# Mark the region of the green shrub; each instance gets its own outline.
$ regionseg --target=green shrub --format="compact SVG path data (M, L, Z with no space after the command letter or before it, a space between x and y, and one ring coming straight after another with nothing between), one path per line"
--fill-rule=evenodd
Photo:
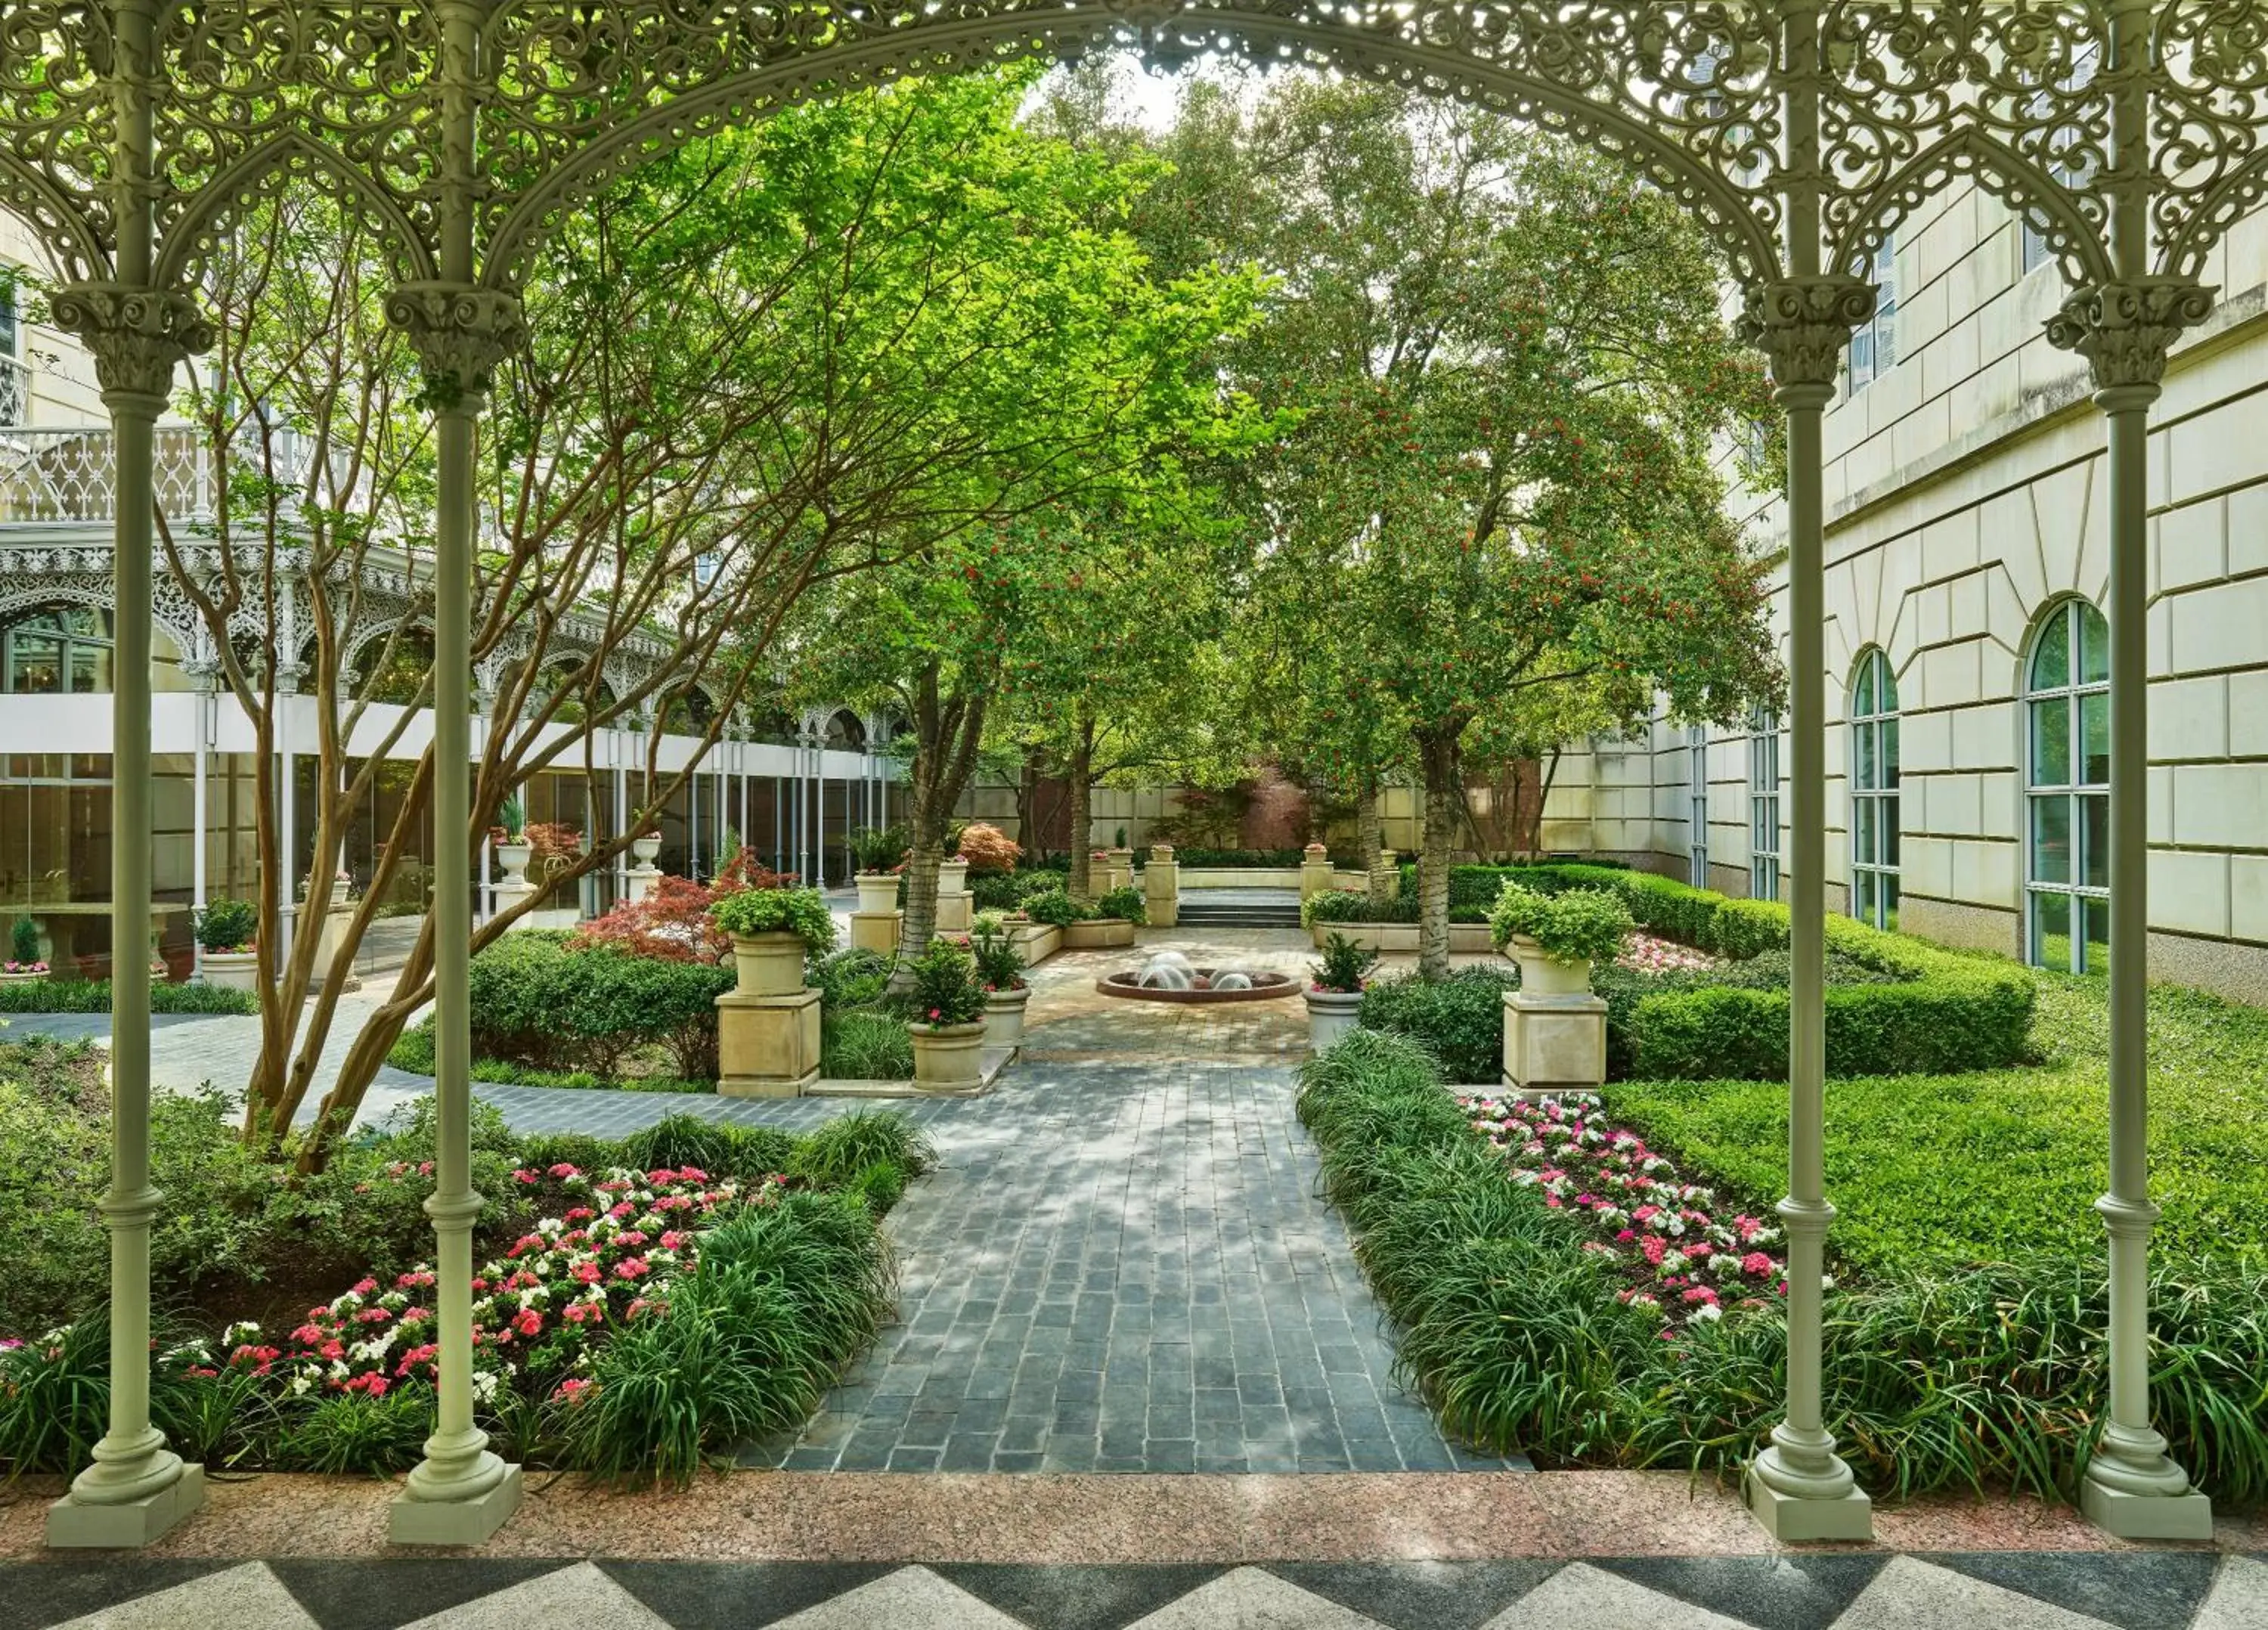
M606 944L575 949L563 932L529 930L506 934L471 960L469 984L472 1044L475 1057L556 1072L584 1067L598 1078L615 1077L625 1055L640 1045L659 1044L669 1052L680 1078L714 1081L717 1073L715 1000L735 985L733 970L714 964L637 955Z
M622 1141L620 1160L641 1170L696 1169L715 1176L734 1176L747 1182L784 1171L793 1160L799 1140L777 1129L744 1126L685 1113L672 1115Z
M1146 903L1142 891L1130 886L1110 890L1102 895L1095 904L1096 915L1104 918L1119 918L1138 925L1146 924Z
M851 845L859 872L869 874L889 873L898 867L904 859L908 845L906 833L902 827L862 830L852 835Z
M821 1073L830 1080L901 1081L911 1079L915 1072L912 1040L906 1019L895 1011L864 1008L823 1014Z
M1364 988L1366 978L1380 960L1378 951L1359 946L1343 933L1332 933L1327 936L1320 962L1311 966L1314 985L1320 991L1341 993L1357 993Z
M1062 887L1057 886L1033 894L1024 900L1023 908L1029 920L1036 924L1062 927L1093 916L1093 909L1072 899Z
M232 953L250 947L258 933L258 911L253 903L232 897L223 897L212 900L195 912L193 931L198 945L207 952Z
M112 990L108 981L49 978L0 984L0 1013L108 1013L112 1007ZM258 997L250 992L198 984L153 983L149 990L152 1014L250 1015L259 1013Z
M880 999L886 991L892 963L889 958L869 948L849 948L812 962L806 969L806 985L821 991L823 1007L832 1008L861 1006Z
M937 1026L965 1025L983 1020L985 997L976 979L974 962L966 949L945 937L933 938L921 956L910 963L913 981L909 1000L916 1022Z
M18 964L29 965L40 962L40 938L37 922L29 916L18 916L11 924L10 942L11 961Z
M1603 889L1579 888L1548 894L1507 881L1489 911L1492 941L1501 949L1516 935L1535 941L1546 958L1563 963L1609 962L1615 958L1633 923L1630 913L1616 896Z
M394 1388L379 1398L340 1395L312 1397L283 1429L274 1451L275 1468L306 1472L386 1476L409 1470L421 1460L424 1440L434 1430L434 1396L430 1389L420 1384Z
M741 936L778 932L792 933L801 936L809 953L821 955L834 948L836 934L835 920L822 896L816 889L747 889L725 896L709 907L709 914L726 933Z
M979 918L970 943L979 982L988 992L1011 992L1026 988L1027 964L1014 940L996 919L989 921Z
M1377 981L1369 985L1359 1013L1361 1026L1410 1037L1427 1046L1452 1081L1491 1084L1502 1077L1503 994L1519 985L1515 968L1483 965L1460 969L1443 980L1429 981L1411 974Z

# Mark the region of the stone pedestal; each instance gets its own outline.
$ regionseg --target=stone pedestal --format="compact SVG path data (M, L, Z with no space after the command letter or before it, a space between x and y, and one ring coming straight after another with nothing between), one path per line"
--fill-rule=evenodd
M633 902L642 902L654 896L664 874L658 867L641 865L631 869L627 877L628 898Z
M121 1504L87 1504L68 1495L49 1505L46 1526L46 1544L52 1548L128 1549L148 1545L204 1505L204 1468L198 1464L184 1464L176 1481L157 1494Z
M902 911L895 909L878 912L859 911L850 914L851 948L869 950L886 955L895 955L901 940Z
M1114 848L1106 852L1104 872L1104 892L1131 887L1133 874L1131 849Z
M318 977L328 977L328 971L334 964L339 950L347 942L355 908L343 903L337 903L327 912L322 925L317 966ZM362 987L360 977L350 970L343 989L349 992L358 992Z
M1320 845L1308 845L1304 852L1300 870L1300 895L1303 902L1316 893L1329 891L1334 886L1334 869L1324 847Z
M1501 1084L1531 1096L1564 1091L1594 1089L1603 1083L1606 1060L1606 1002L1592 994L1532 994L1523 990L1506 992Z
M494 885L495 914L499 917L519 907L523 900L537 892L535 886L524 877L508 877ZM532 911L513 923L512 929L528 928L535 926Z
M941 889L937 902L935 929L939 933L964 933L970 930L973 911L973 895L965 889L948 893Z
M1152 858L1144 872L1146 915L1149 926L1170 928L1178 925L1178 863L1173 859L1170 845L1153 846ZM1160 859L1160 850L1166 858Z
M807 988L785 995L748 995L733 991L717 997L721 1095L743 1097L799 1096L808 1084L818 1079L821 1052L821 992Z

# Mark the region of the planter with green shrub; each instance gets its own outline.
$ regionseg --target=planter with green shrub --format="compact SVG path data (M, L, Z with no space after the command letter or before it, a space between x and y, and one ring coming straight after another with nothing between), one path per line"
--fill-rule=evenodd
M17 984L45 979L49 972L48 965L41 955L40 938L36 920L27 916L18 916L11 925L9 956L4 966L0 966L0 984Z
M807 958L824 955L834 948L836 934L833 918L821 892L813 889L749 889L726 896L709 907L709 914L730 937L741 995L790 995L804 987L804 966Z
M195 913L192 930L201 953L200 961L205 983L223 988L257 993L258 985L256 939L259 912L252 902L224 896L211 901Z
M914 1017L910 1026L915 1058L915 1081L921 1091L943 1095L971 1095L982 1088L986 999L969 951L950 940L938 937L910 966L914 982L910 994Z
M858 912L873 916L896 911L907 840L901 828L863 830L853 837L852 845L858 868L853 881L858 895Z
M1589 994L1592 963L1613 961L1633 923L1630 912L1618 897L1602 889L1580 888L1549 895L1507 881L1491 908L1489 919L1493 942L1520 963L1522 992L1534 998Z
M1026 1007L1031 992L1025 979L1026 962L1004 924L990 913L979 916L970 943L977 979L983 993L983 1019L986 1045L1012 1049L1020 1048Z
M1311 979L1305 998L1310 1022L1312 1050L1319 1053L1336 1043L1357 1025L1369 973L1380 959L1377 950L1361 946L1343 933L1333 933L1324 943L1321 961L1311 968Z

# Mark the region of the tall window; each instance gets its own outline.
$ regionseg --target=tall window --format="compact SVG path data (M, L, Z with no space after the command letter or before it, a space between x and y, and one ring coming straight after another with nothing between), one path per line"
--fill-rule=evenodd
M1896 930L1898 918L1899 811L1899 731L1896 681L1886 655L1877 648L1862 655L1858 668L1852 698L1852 751L1850 780L1852 849L1852 913L1860 920L1880 928Z
M1846 395L1853 395L1890 370L1897 359L1896 337L1897 293L1895 269L1895 245L1888 237L1875 251L1870 262L1858 269L1876 288L1876 303L1872 319L1854 330L1846 350Z
M2108 877L2110 719L2107 625L2102 614L2083 600L2066 600L2040 627L2026 667L2028 853L2027 868L2028 957L2035 965L2080 972L2107 968L2110 907Z
M0 628L0 692L49 694L110 692L113 646L110 613L87 607L62 607L33 611Z
M2099 152L2079 127L2065 124L2050 132L2047 145L2051 174L2054 180L2067 188L2080 189L2090 182L2099 166ZM2094 79L2099 62L2099 46L2089 41L2076 53L2070 72L2058 80L2059 88L2066 91L2083 90ZM2021 222L2021 271L2027 274L2051 258L2046 236L2026 217ZM2028 110L2035 123L2044 123L2055 114L2054 100L2043 90L2031 98Z
M16 287L4 272L0 270L0 425L17 425L26 423L28 417L28 373L18 358L19 324Z
M1689 739L1689 804L1690 881L1696 889L1706 889L1709 884L1709 868L1706 739L1705 727L1697 726L1690 728Z
M1780 896L1779 721L1777 714L1760 708L1751 712L1749 749L1749 794L1750 825L1750 896L1757 899L1778 900Z

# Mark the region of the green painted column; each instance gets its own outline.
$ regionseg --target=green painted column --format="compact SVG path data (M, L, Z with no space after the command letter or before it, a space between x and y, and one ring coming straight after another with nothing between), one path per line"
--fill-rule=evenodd
M141 1545L160 1536L202 1502L202 1468L184 1466L150 1420L150 1232L163 1201L150 1176L151 680L154 422L166 408L180 360L210 345L213 336L188 299L152 290L153 0L124 0L114 9L115 281L72 285L53 298L55 323L87 345L111 419L115 511L113 556L115 648L113 666L111 1180L99 1208L111 1235L109 1421L67 1496L49 1508L46 1540L58 1547Z
M481 92L480 33L486 7L468 0L442 0L439 88L443 113L438 170L440 278L402 285L387 301L387 317L417 351L437 427L438 487L435 535L433 838L437 881L433 896L437 1132L435 1191L424 1205L436 1230L438 1397L436 1428L389 1514L389 1538L397 1545L470 1545L486 1541L516 1508L521 1495L521 1471L496 1456L475 1420L471 1317L472 1234L482 1201L470 1184L469 966L472 925L472 679L470 650L476 504L473 463L475 428L495 366L516 346L522 328L517 298L475 284L475 118Z
M1788 602L1790 655L1788 891L1791 918L1789 1190L1776 1207L1786 1232L1786 1402L1784 1418L1749 1470L1745 1496L1757 1520L1780 1541L1870 1538L1871 1508L1823 1424L1822 1377L1824 1242L1835 1213L1824 1193L1825 742L1822 416L1851 328L1871 313L1874 291L1856 278L1816 276L1765 285L1752 292L1743 328L1771 358L1776 397L1786 412L1788 457Z

